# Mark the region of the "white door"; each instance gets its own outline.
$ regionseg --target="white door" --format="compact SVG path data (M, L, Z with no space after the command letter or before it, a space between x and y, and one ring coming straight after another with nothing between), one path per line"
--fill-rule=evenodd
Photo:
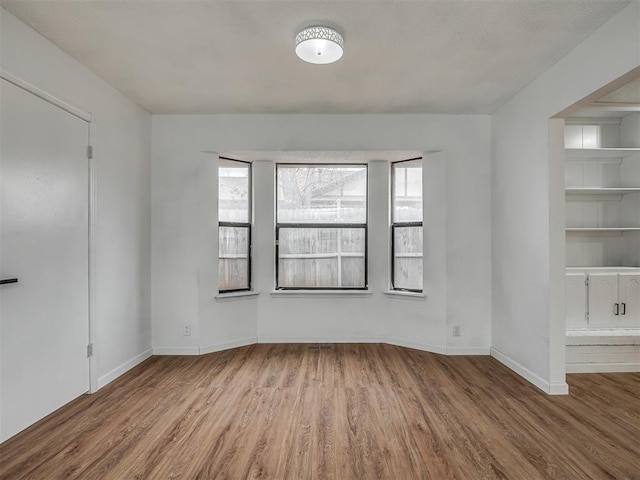
M5 81L0 79L1 124L0 137L0 279L18 278L18 282L0 285L0 327L1 336L0 391L0 440L5 440L85 392L89 390L89 361L87 357L88 331L88 161L86 155L88 136L88 123Z
M586 273L567 273L565 281L566 301L566 328L571 329L584 328L587 326L586 319L586 296Z
M640 327L640 275L624 274L619 274L619 290L620 312L621 314L620 319L621 325L628 326Z
M616 274L601 274L595 273L589 275L589 326L612 326L618 322L619 315L616 316L618 300L618 279Z

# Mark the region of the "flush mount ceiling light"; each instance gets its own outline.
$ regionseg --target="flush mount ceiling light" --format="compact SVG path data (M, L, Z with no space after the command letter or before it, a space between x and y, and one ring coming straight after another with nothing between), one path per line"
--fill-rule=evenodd
M295 39L295 50L298 57L307 62L317 64L327 64L332 63L338 60L342 57L344 43L342 35L330 27L314 26L303 29L299 32Z

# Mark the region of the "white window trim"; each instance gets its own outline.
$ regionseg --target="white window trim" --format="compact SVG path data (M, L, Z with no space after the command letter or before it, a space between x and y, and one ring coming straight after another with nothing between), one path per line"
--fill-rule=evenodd
M216 294L214 298L218 301L233 300L238 300L246 298L256 297L260 295L260 292L250 291L244 290L246 291L236 291Z
M371 297L374 293L370 290L357 289L347 290L349 289L341 290L337 289L333 290L305 289L293 290L274 290L270 292L272 297L280 297L278 296L287 297L297 297L301 298L310 297Z
M314 254L290 254L279 256L278 235L279 229L285 228L350 228L344 224L320 224L301 222L288 222L280 223L277 216L278 206L277 194L278 190L278 165L293 165L288 163L280 163L275 166L276 173L274 186L275 198L275 235L276 241L275 250L276 288L271 292L272 296L292 294L299 296L311 292L313 297L324 296L348 296L367 295L369 283L368 249L369 221L369 165L365 163L338 163L294 164L301 167L322 166L359 166L365 168L365 188L366 192L365 199L365 222L356 226L352 228L363 228L365 232L365 252L361 255L354 253L340 253L336 255ZM365 285L361 287L336 287L326 290L316 287L283 287L278 285L278 263L281 258L324 258L331 256L340 259L344 257L364 257L365 265Z
M420 292L416 292L399 290L388 290L383 292L383 294L389 297L397 297L414 300L418 300L422 301L427 299L427 297L424 293Z

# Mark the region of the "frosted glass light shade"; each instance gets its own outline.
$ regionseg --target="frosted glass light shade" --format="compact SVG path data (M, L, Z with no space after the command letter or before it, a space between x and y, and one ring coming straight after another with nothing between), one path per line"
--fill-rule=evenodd
M326 27L315 26L304 29L297 34L295 41L295 50L298 57L307 62L317 64L325 64L332 63L338 60L342 57L344 44L342 36L336 31L330 28Z

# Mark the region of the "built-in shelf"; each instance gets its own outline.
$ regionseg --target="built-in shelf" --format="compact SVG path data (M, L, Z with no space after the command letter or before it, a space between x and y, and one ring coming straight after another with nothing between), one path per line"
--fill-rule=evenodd
M640 122L640 111L637 104L630 110L613 105L595 105L583 110L579 116L567 120L565 124L565 146L578 148L565 148L565 205L566 239L565 314L567 333L566 352L567 372L640 371L638 334L640 323L640 310L636 300L638 283L640 279L640 217L640 147L637 134ZM602 148L579 148L587 145L607 146Z
M621 158L640 153L640 148L589 148L577 149L569 148L565 150L566 158L588 159L589 158Z
M567 337L630 337L628 342L617 342L622 343L635 344L632 338L640 336L640 329L630 327L626 328L588 328L567 330ZM571 342L570 344L582 345L582 342Z
M568 188L564 190L567 195L594 195L617 194L621 194L640 193L640 187L630 187L626 188L622 187L623 188Z
M565 229L567 233L568 232L612 232L633 231L640 231L640 227L570 227Z
M566 269L567 273L588 273L593 272L604 273L611 272L616 273L620 272L625 273L631 273L640 272L640 266L599 266L589 267L585 266L573 267L568 266Z
M609 103L599 102L585 108L578 112L573 113L572 116L575 119L579 119L583 117L589 117L620 118L634 112L640 112L640 104L634 103Z

